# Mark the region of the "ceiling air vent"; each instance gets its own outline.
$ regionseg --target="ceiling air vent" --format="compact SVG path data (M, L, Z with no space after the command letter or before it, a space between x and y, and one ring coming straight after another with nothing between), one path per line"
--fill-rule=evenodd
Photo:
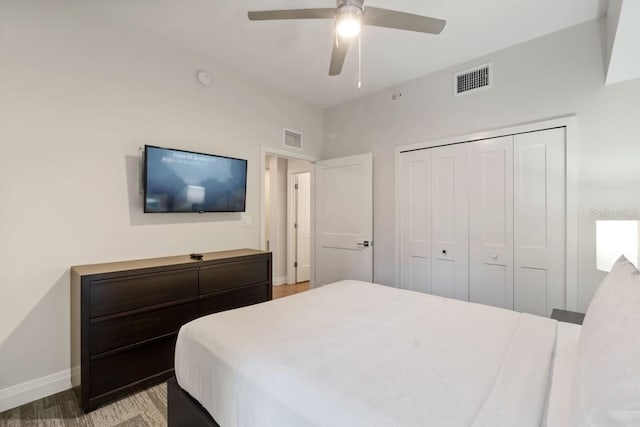
M492 69L491 64L487 64L457 73L454 75L454 95L466 94L471 92L490 87L492 82Z
M302 134L288 129L284 129L284 145L288 147L298 149L302 149Z

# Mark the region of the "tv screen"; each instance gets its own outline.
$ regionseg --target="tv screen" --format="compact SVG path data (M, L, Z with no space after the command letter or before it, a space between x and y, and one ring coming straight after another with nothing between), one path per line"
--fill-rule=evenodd
M245 212L247 162L246 160L174 149L163 148L145 145L144 178L144 212L160 213L175 212Z

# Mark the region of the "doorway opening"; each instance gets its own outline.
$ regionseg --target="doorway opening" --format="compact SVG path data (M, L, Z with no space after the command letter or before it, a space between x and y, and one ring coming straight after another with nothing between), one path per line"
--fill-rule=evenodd
M280 153L264 152L263 218L264 230L261 244L264 249L272 252L273 291L273 299L310 289L313 279L312 213L313 175L314 165L311 160L289 157Z

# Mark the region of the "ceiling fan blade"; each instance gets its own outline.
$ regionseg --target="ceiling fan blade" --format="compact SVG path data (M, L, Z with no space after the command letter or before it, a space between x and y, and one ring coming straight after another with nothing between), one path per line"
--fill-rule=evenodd
M331 60L329 70L329 75L332 76L338 75L341 73L344 62L349 45L350 42L349 39L344 38L340 38L335 42L333 44L333 48L331 56Z
M275 20L298 19L331 19L335 18L337 8L317 8L315 9L299 9L277 10L255 11L248 11L248 19L254 21L261 20Z
M439 34L444 28L446 21L439 19L418 15L380 8L364 6L362 20L362 24L365 25L383 27L434 34Z

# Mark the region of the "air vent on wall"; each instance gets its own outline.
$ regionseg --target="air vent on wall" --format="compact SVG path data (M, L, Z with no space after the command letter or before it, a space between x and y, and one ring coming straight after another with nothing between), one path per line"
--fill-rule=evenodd
M490 87L492 82L492 73L491 64L486 64L475 68L456 73L454 77L454 95L458 95L465 94L482 89Z
M302 134L288 129L284 129L284 145L291 148L302 149Z

